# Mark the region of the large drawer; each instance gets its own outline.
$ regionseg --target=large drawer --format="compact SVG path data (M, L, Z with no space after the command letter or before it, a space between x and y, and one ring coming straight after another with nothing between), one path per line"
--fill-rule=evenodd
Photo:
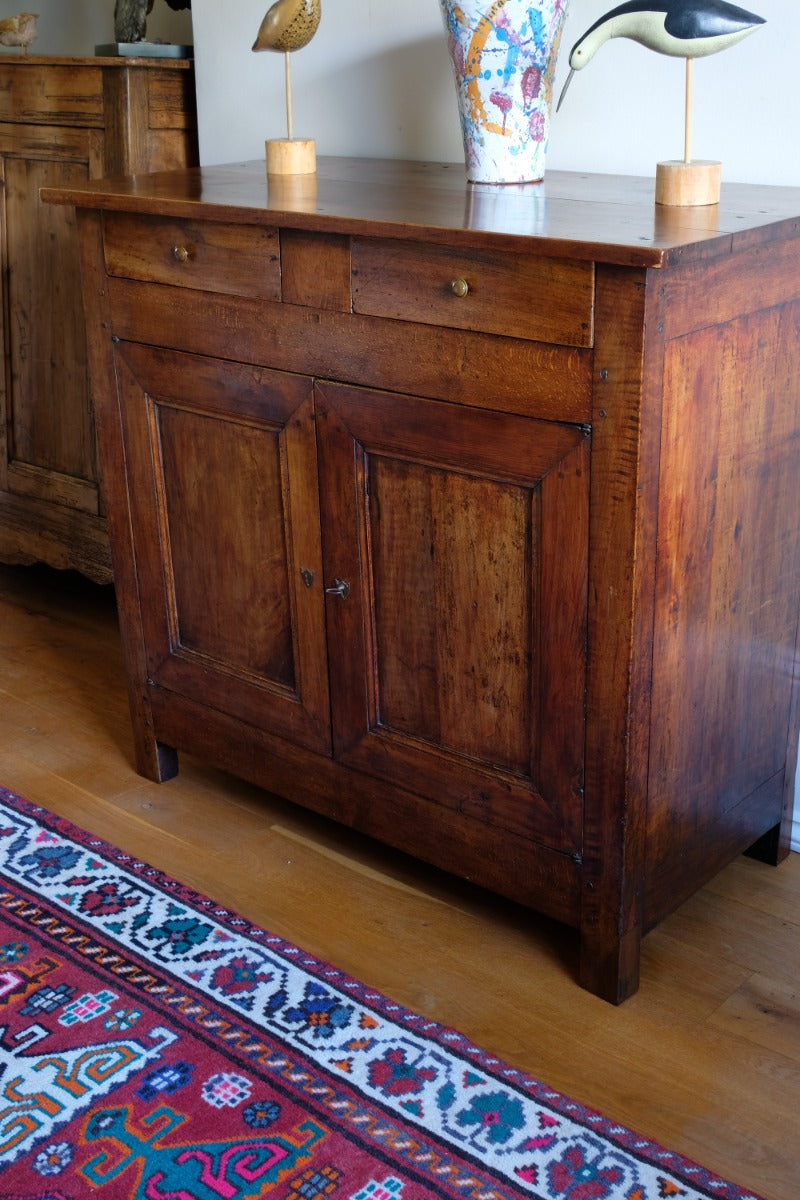
M594 264L587 262L494 251L467 250L424 244L355 237L352 241L352 291L354 311L366 314L563 345L586 347L593 343Z
M279 238L276 229L253 225L233 225L162 218L151 218L122 213L107 213L104 218L105 268L110 275L256 299L280 300L281 294Z

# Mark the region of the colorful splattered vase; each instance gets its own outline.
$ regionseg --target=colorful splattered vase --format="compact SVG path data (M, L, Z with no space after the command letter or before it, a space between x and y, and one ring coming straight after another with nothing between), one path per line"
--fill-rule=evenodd
M544 176L553 92L553 80L568 0L440 0L456 82L468 180L475 182L516 183L539 181Z

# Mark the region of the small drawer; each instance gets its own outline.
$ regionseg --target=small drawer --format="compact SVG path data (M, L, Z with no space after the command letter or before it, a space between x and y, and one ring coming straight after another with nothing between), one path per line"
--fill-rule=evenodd
M248 225L227 225L209 222L174 220L121 213L107 213L104 218L105 268L110 275L249 298L281 300L279 240L276 229Z
M424 244L354 237L352 244L353 307L359 313L557 344L585 347L593 344L594 265L590 262L472 249L463 250Z

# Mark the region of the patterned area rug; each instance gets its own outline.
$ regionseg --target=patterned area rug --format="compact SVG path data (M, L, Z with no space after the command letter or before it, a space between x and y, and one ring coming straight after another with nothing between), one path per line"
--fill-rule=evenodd
M459 1034L413 1013L114 847L0 787L0 1194L7 1200L168 1200L324 1200L426 1200L430 1198L478 1200L752 1200L752 1196L493 1058Z

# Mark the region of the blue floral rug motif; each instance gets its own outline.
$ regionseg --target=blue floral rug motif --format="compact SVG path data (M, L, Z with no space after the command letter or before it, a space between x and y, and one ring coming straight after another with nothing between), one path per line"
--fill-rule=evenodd
M414 1013L153 868L7 790L0 790L0 1195L9 1200L256 1200L434 1200L754 1200L759 1198L573 1101L473 1045L462 1035Z

